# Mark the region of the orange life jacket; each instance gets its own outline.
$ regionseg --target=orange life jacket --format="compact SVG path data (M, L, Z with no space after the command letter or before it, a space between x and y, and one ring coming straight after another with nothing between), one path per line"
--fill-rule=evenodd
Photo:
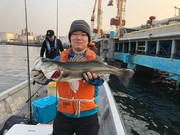
M70 87L68 82L59 82L57 83L58 87L58 90L60 99L58 103L58 111L61 112L69 114L74 114L78 116L78 114L79 116L81 111L85 111L93 109L98 107L96 103L95 105L94 99L95 89L94 91L94 86L82 81L83 80L79 80L79 84L80 83L78 91L75 93L72 91ZM62 52L61 51L60 57L60 61L63 62L67 62L68 58L68 54L71 49L69 49ZM95 54L92 50L88 49L87 50L87 54L85 58L85 60L91 60L95 59L96 55Z
M87 45L90 47L94 47L95 45L95 43L91 42Z

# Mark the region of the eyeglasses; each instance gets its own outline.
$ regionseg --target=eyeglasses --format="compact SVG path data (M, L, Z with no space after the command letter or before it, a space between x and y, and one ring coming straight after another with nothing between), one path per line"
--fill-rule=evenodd
M87 37L87 35L88 34L84 33L73 32L72 35L74 37L79 37L84 38L82 37Z

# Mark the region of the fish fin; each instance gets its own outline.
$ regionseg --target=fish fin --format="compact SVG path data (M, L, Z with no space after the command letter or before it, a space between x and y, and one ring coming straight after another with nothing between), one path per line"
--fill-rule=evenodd
M86 59L82 56L77 55L72 58L69 58L71 59L67 62L84 62L85 60Z
M103 80L109 82L110 79L109 78L110 74L101 74L103 75L99 75Z
M69 82L69 84L74 93L76 93L79 87L79 81L78 80L76 81Z
M93 60L104 64L105 62L104 63L104 58L100 56L98 57L97 57Z
M117 73L119 74L116 75L123 85L126 87L129 85L129 80L134 74L134 70L130 69L121 69L121 71Z

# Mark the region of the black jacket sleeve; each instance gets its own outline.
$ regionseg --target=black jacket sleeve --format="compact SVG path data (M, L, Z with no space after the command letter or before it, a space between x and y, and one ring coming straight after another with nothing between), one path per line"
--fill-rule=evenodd
M59 49L61 52L64 51L64 48L62 43L60 39L59 42Z
M46 41L43 41L43 43L41 47L40 53L40 57L43 57L44 55L44 54L46 47Z

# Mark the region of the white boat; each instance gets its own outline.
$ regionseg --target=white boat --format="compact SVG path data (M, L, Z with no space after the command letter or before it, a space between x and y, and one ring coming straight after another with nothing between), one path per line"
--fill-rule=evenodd
M126 135L127 133L124 126L123 121L120 114L119 113L114 99L111 93L111 91L107 82L104 82L104 84L98 88L100 89L99 93L99 114L98 112L100 128L99 135ZM29 98L29 86L28 88L29 81L25 81L20 84L9 89L1 93L0 94L0 121L1 129L4 124L4 123L10 116L15 115L29 115L28 112L29 112L29 108L26 102ZM52 124L42 124L38 123L37 125L17 124L13 125L5 134L6 135L26 135L24 134L33 135L50 135L52 132ZM38 84L34 85L32 85L32 79L31 81L31 92L32 94L37 92L38 90L38 95L48 96L47 90L47 86L43 86ZM37 100L34 96L32 100Z

